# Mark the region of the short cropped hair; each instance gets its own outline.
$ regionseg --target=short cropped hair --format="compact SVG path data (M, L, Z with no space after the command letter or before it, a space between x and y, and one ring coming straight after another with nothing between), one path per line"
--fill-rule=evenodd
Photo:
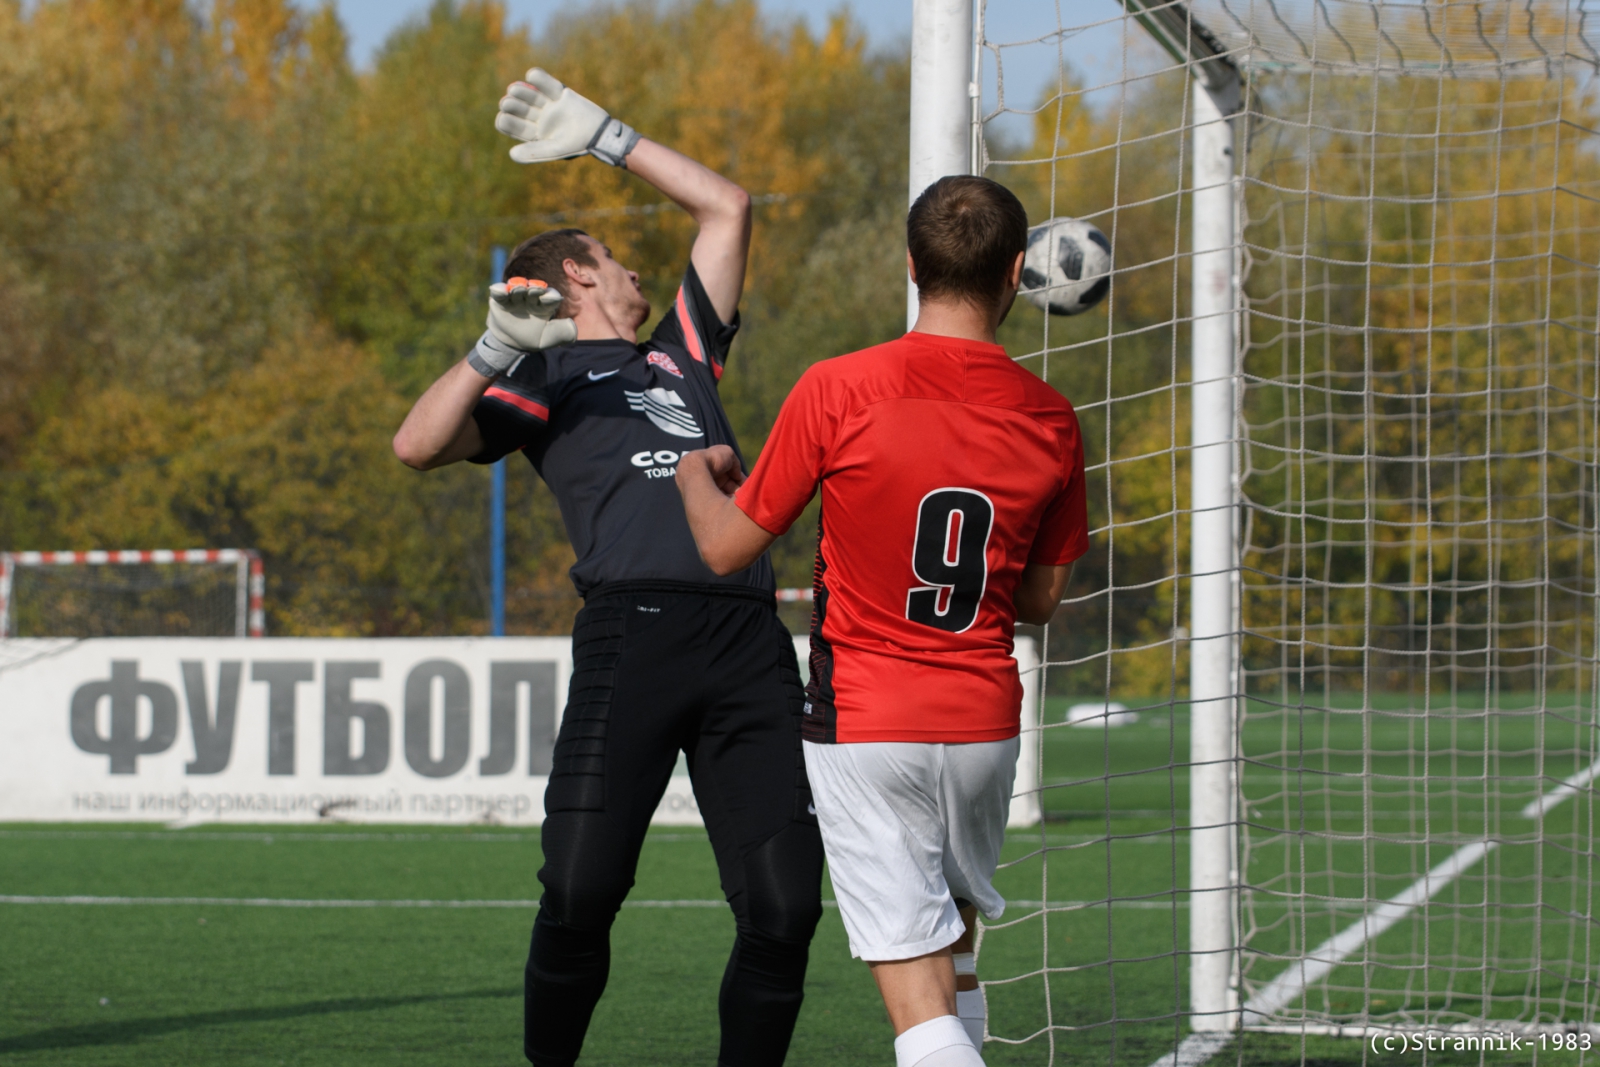
M965 299L988 307L998 303L1017 255L1026 249L1028 223L1025 208L1011 191L991 179L975 176L946 176L934 182L914 202L907 217L907 246L916 271L917 285L921 299Z
M583 239L589 236L583 231L573 227L545 232L524 240L513 250L503 273L502 282L515 277L541 280L561 293L563 297L569 297L568 282L563 266L564 260L571 259L584 266L597 267L597 262Z

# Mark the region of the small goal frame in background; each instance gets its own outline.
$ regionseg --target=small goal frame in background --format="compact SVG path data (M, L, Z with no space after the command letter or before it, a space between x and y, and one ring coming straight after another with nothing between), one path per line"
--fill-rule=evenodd
M14 574L21 567L124 565L168 565L180 563L211 564L234 564L236 568L236 615L235 636L257 638L265 636L264 603L264 565L259 553L252 549L224 548L225 549L46 551L0 552L0 639L11 637L12 595Z

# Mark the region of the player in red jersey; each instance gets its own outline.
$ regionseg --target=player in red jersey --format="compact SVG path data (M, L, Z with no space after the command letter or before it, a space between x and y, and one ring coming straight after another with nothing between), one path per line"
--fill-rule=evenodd
M971 954L972 909L996 919L1005 903L993 886L1019 748L1021 686L1012 652L1014 624L1049 622L1087 540L1083 447L1075 414L1061 394L1010 360L994 338L1018 291L1027 231L1026 211L1010 191L982 177L942 178L920 196L908 214L908 260L921 299L917 326L902 339L814 365L792 391L748 481L733 450L720 447L689 453L679 462L678 484L700 554L712 571L730 573L748 565L795 520L820 486L822 497L804 748L829 866L854 955L869 961L896 1031L899 1067L979 1066L984 1021Z

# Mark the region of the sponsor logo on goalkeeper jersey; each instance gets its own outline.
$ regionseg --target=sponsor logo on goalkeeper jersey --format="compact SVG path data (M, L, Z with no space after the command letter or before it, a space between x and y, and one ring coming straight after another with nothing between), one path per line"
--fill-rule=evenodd
M675 377L684 378L683 374L673 359L665 353L657 351L652 351L647 356L647 364L659 367Z
M656 387L640 392L624 390L631 410L645 414L651 423L661 430L676 437L689 438L703 437L704 433L688 410L684 402L674 390Z
M652 479L675 477L676 464L680 458L680 453L670 450L643 450L631 456L630 461L633 466L641 468L645 476Z

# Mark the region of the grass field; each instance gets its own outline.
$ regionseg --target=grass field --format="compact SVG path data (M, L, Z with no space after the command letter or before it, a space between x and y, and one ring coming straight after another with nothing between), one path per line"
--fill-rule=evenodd
M188 902L114 904L0 903L0 1064L359 1064L516 1065L520 1059L521 970L533 911L525 902L537 896L537 831L339 826L178 828L80 825L0 827L0 896L190 898ZM1014 906L984 938L979 967L989 986L992 1034L1017 1041L1055 1022L1054 1063L1149 1065L1184 1035L1174 1013L1187 1001L1187 852L1181 824L1189 784L1174 762L1188 750L1184 709L1146 711L1140 723L1111 731L1058 728L1045 731L1046 824L1011 835L998 884ZM1452 826L1469 832L1487 820L1508 829L1522 794L1469 789L1470 722L1440 734L1458 769L1421 797L1346 781L1363 736L1379 751L1420 748L1413 721L1317 712L1296 719L1317 743L1284 746L1279 721L1266 709L1247 724L1246 751L1322 767L1313 795L1325 815L1283 818L1283 766L1264 757L1245 777L1257 847L1252 856L1261 952L1285 952L1358 914L1334 907L1298 925L1270 912L1274 894L1315 890L1318 878L1359 895L1363 855L1383 874L1372 891L1388 894L1411 868L1409 820L1454 811ZM709 848L698 830L652 833L632 900L616 923L611 984L595 1018L584 1064L712 1064L716 1050L715 997L733 926L720 898ZM828 908L816 941L791 1064L891 1064L891 1034L865 967L849 958L837 910ZM1411 976L1411 997L1438 995L1416 971L1481 954L1487 925L1481 871L1427 921L1399 924L1375 949ZM1218 1064L1373 1062L1360 1041L1250 1034L1213 1061ZM1557 850L1506 845L1497 856L1496 902L1506 909L1533 900L1538 886L1588 880L1575 850L1565 870L1550 867ZM1530 773L1539 739L1505 715L1491 745L1497 774ZM1393 817L1387 836L1305 858L1283 842ZM1528 953L1537 937L1546 954L1577 952L1566 929L1550 923L1533 932L1511 923L1493 946L1500 959ZM1586 1057L1521 1053L1430 1054L1428 1063L1585 1062ZM1046 1064L1052 1055L1047 1037L1019 1045L987 1044L990 1064ZM195 902L192 898L370 902L427 900L432 906L283 907ZM1547 830L1566 842L1588 841L1584 809L1572 803L1547 819ZM1526 974L1494 974L1492 996L1527 987ZM1592 984L1560 993L1569 1006L1593 997ZM1460 983L1446 990L1458 1008L1477 1006ZM1339 968L1326 989L1361 986ZM1283 966L1263 956L1257 981Z

